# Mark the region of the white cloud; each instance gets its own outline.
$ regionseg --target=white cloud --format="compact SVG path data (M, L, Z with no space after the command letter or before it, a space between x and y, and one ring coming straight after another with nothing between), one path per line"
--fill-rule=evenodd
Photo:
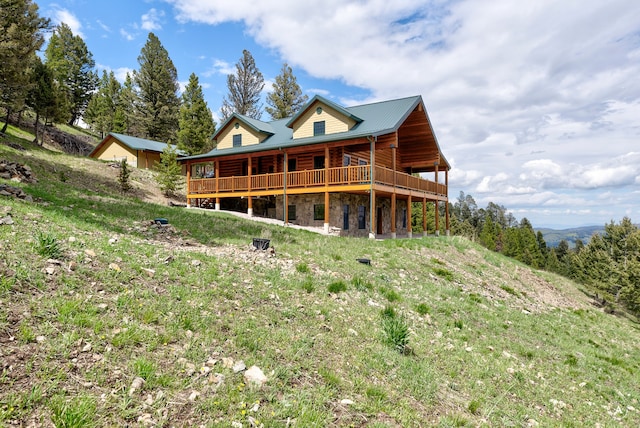
M64 9L57 9L54 13L52 20L55 24L65 23L68 27L69 26L74 35L79 36L84 39L84 35L82 32L82 25L80 21L73 13L68 10Z
M121 36L126 39L126 40L131 41L135 39L135 35L129 32L123 28L121 28L120 31Z
M156 31L162 28L161 22L164 17L165 13L163 10L158 10L152 7L147 13L142 15L141 20L141 28L147 31Z
M234 74L236 71L235 65L230 64L226 61L219 59L214 59L212 67L208 70L201 74L205 77L210 77L217 74L225 75Z

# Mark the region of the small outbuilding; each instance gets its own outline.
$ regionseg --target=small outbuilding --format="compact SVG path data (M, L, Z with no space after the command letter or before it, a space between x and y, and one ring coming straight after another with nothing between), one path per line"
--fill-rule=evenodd
M153 167L156 162L160 162L160 155L167 146L166 143L115 133L109 133L95 148L89 155L89 157L108 161L121 161L126 159L128 164L140 168L149 169Z

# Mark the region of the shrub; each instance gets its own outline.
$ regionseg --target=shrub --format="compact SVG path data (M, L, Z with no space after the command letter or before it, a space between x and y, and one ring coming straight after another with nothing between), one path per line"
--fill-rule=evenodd
M453 273L446 269L442 268L432 268L433 272L437 275L449 281L453 281Z
M397 315L392 317L386 316L382 316L382 326L384 342L398 351L403 354L409 353L408 342L409 344L409 329L404 317Z
M425 315L429 313L430 312L430 308L424 303L421 303L416 306L416 311L421 315Z
M307 263L301 262L296 265L296 271L300 273L308 273L311 271Z
M331 293L337 293L342 292L347 290L347 287L344 281L335 281L337 282L332 282L328 287L328 291Z
M78 428L92 426L95 424L94 417L96 409L96 405L93 398L85 396L74 397L70 401L66 401L64 397L58 396L53 399L50 405L51 411L51 419L54 425L59 428Z
M313 283L313 281L311 277L307 277L303 283L302 284L302 288L308 293L310 293L314 291L315 287Z
M53 259L58 258L62 256L62 250L59 242L56 237L50 234L39 232L36 238L35 248L37 253L44 257Z
M351 282L354 287L355 288L360 291L367 291L372 289L373 285L369 282L363 279L362 277L357 276L352 278Z
M127 161L128 160L124 159L120 163L120 171L118 177L118 182L120 186L121 193L126 193L131 190L130 176L130 172Z

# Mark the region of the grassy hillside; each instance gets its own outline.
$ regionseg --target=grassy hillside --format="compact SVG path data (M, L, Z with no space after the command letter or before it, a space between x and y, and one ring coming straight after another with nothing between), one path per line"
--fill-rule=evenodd
M640 426L639 399L640 334L635 323L603 313L571 281L521 265L461 238L447 237L381 241L328 237L294 229L246 221L220 213L181 209L140 201L152 197L148 172L135 171L135 198L117 193L116 170L100 162L51 152L30 145L12 128L12 136L0 138L30 148L24 152L0 143L0 158L30 165L39 181L33 184L0 182L19 186L36 200L32 204L0 196L0 219L9 216L13 223L0 226L0 426L262 426L266 427L355 426L383 427L420 426ZM246 368L257 366L268 379L260 387L247 380L240 360ZM250 249L253 237L270 238L275 254ZM157 227L150 221L159 216L169 219L170 227ZM371 259L371 266L356 262L362 256Z

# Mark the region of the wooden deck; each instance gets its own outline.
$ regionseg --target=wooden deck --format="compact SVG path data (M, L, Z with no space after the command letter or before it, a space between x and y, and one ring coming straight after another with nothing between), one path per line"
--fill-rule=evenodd
M288 172L285 179L285 173L273 173L256 175L198 179L188 180L188 198L198 198L270 195L286 192L291 194L312 193L328 191L335 192L365 192L371 189L387 193L395 193L440 200L447 200L447 185L378 166L374 168L373 184L370 165L359 165L342 167Z

